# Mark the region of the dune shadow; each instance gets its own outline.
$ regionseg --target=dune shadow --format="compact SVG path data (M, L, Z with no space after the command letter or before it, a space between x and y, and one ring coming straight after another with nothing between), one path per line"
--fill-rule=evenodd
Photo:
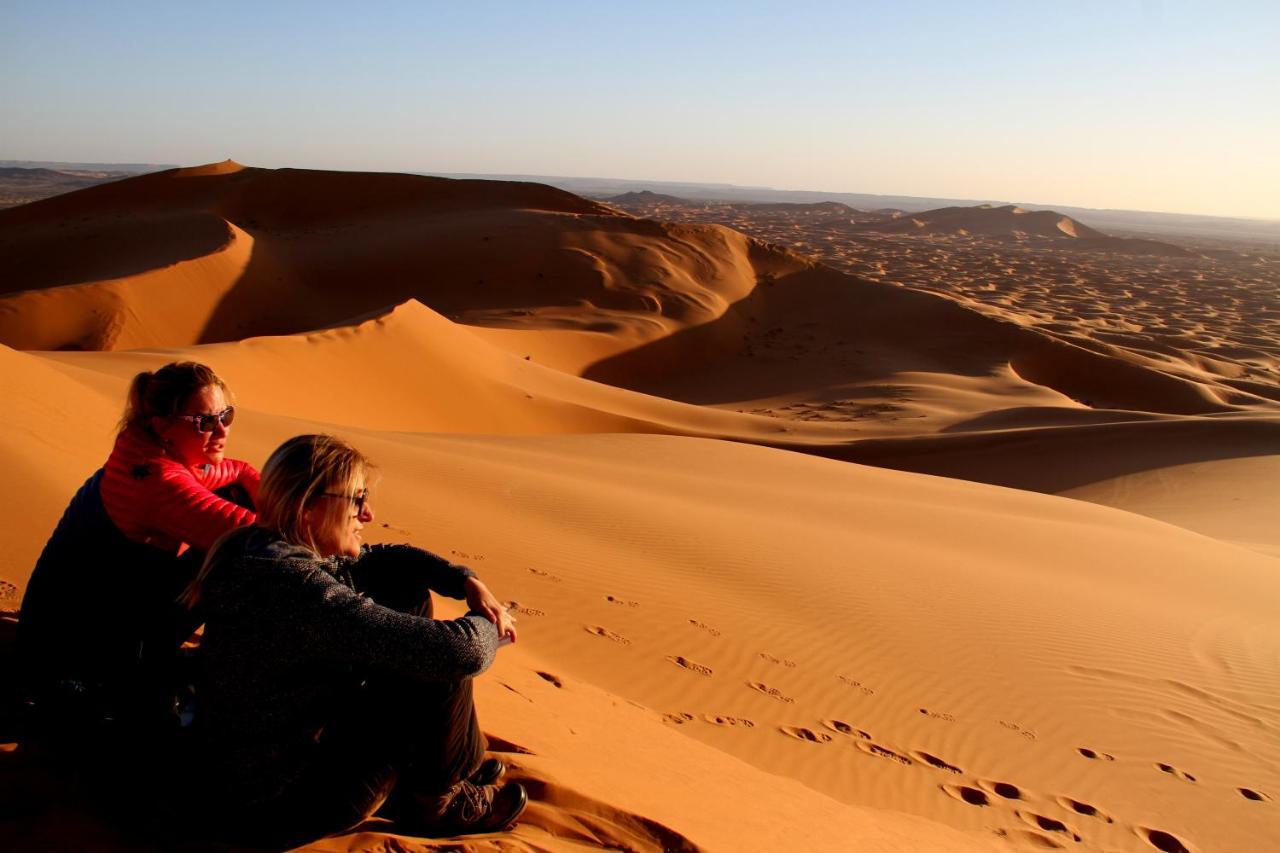
M1190 463L1280 454L1280 419L1252 418L1166 418L1160 419L917 436L887 439L870 439L834 448L813 448L815 455L906 471L942 476L1045 493L1055 493L1128 474Z
M52 217L29 222L7 223L3 215L11 211L0 210L0 266L6 273L0 285L0 295L128 277L163 268L218 252L234 239L232 232L220 217L203 211L122 211L83 216Z
M868 282L818 265L780 276L760 272L756 287L716 320L679 331L592 364L583 374L587 379L694 404L714 405L820 388L836 384L883 381L903 372L941 372L973 377L989 375L1007 360L1007 349L1025 333L1013 325L989 319L936 295Z

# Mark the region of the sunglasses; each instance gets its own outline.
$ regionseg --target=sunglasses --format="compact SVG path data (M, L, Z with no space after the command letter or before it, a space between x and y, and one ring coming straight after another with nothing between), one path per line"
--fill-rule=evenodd
M370 493L367 488L362 490L354 495L331 493L320 493L322 497L338 498L348 500L354 504L356 511L356 516L362 515L369 500Z
M229 406L221 412L213 414L179 415L173 417L192 422L196 430L201 433L212 433L216 428L216 424L220 423L224 428L229 426L233 423L235 414L235 406Z

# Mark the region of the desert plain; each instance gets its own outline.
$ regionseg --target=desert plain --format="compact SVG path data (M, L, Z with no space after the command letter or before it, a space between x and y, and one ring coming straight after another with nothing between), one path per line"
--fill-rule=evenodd
M131 375L179 358L208 362L229 382L239 411L228 453L258 465L283 438L313 430L342 434L378 461L376 540L410 542L471 566L518 613L520 637L475 684L482 727L534 800L514 832L463 840L410 839L377 819L314 850L922 850L1271 851L1280 844L1280 245L1102 232L1062 214L1007 206L867 211L837 205L724 204L642 194L595 201L539 184L246 167L229 161L128 178L0 211L0 458L7 473L0 575L6 657L29 571L71 494L106 459ZM145 814L98 814L13 741L0 747L3 835L27 848L173 849L178 840L149 835Z

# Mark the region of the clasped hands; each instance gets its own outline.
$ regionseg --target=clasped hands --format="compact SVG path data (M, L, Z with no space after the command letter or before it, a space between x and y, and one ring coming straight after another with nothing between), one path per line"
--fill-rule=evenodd
M503 606L482 581L474 577L469 577L465 584L467 606L473 611L480 613L497 627L499 639L508 638L510 642L515 642L517 634L513 619L507 607Z

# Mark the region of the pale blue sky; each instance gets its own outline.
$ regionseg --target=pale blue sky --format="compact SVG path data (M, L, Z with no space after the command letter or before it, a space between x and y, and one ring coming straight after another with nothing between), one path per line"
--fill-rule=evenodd
M232 158L249 165L381 170L545 174L738 183L800 189L971 198L1280 218L1280 2L1265 2L873 3L806 2L481 2L251 3L3 1L0 14L0 159L197 163Z

